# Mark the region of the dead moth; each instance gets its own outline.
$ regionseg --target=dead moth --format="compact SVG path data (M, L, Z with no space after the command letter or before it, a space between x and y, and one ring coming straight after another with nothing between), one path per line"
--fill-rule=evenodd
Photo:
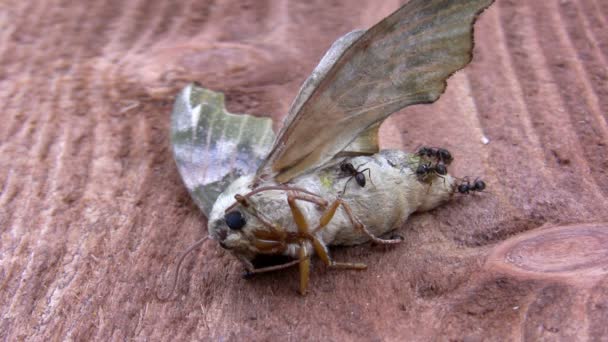
M472 30L475 19L494 0L412 0L368 30L352 31L335 42L303 85L294 101L278 135L274 138L269 119L227 113L224 108L223 95L190 84L178 95L172 114L172 141L174 155L181 175L193 198L208 218L209 236L241 261L249 273L267 272L298 265L300 272L300 293L307 291L311 258L316 254L328 267L361 270L367 267L360 262L340 262L332 260L328 247L334 245L352 245L370 241L388 244L399 243L401 239L380 239L383 234L403 225L411 213L433 209L459 191L458 182L446 172L432 172L422 182L416 172L421 165L437 168L449 164L441 160L433 160L434 154L407 153L396 150L380 150L378 144L378 127L389 115L409 105L435 102L444 91L448 77L468 64L472 57ZM354 170L365 170L367 177L373 176L373 182L348 182L353 175L344 177L344 163L350 164ZM271 258L282 262L260 268L258 260Z

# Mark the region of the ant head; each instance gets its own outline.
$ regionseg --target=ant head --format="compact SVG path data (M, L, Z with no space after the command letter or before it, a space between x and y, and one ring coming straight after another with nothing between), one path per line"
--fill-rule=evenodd
M348 173L352 173L356 172L356 171L352 163L348 162L347 163L346 160L340 164L340 168L342 172Z
M427 164L421 164L417 167L416 172L416 174L420 176L426 175L429 171L430 170L430 166Z
M462 194L466 194L469 193L470 189L469 185L467 183L463 183L458 185L457 191Z

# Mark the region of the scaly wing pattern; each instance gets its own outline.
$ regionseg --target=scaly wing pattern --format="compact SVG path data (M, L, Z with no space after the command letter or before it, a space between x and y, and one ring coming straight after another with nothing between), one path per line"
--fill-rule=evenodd
M435 102L445 90L447 77L471 62L473 43L472 31L475 18L494 0L413 0L362 34L360 30L341 38L348 40L338 48L332 48L324 58L333 53L330 66L326 66L320 80L317 76L315 88L305 84L293 105L282 129L267 158L258 170L258 176L272 175L279 183L285 183L297 176L324 164L345 148L360 134L393 113L408 105Z
M228 113L224 106L224 95L195 85L191 84L183 89L177 97L172 111L171 137L174 157L181 176L191 196L207 217L216 199L223 190L239 176L254 173L270 149L275 136L272 130L272 120L268 118L259 118L249 115Z

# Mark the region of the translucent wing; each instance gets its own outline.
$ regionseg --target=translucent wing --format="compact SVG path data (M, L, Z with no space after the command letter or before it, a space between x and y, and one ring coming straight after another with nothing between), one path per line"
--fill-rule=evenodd
M319 74L308 79L293 104L284 125L267 159L258 171L258 176L271 175L279 182L284 183L305 172L322 165L348 146L358 136L393 113L408 105L435 102L444 91L447 78L470 62L473 44L472 29L476 16L491 4L494 0L413 0L365 32L353 32L337 41L315 70Z
M192 197L207 217L217 197L233 180L242 175L253 174L269 151L275 136L272 130L272 120L268 118L259 118L248 115L228 113L224 108L224 95L191 84L185 87L176 98L172 113L171 136L174 157L181 176Z

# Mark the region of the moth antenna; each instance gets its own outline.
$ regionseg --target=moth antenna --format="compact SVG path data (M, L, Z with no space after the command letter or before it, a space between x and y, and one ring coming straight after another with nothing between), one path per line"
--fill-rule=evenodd
M181 265L186 256L192 252L196 248L202 245L206 241L208 240L209 236L207 236L197 241L189 247L182 254L179 259L175 272L173 284L170 293L165 297L161 297L157 291L156 298L160 301L165 301L171 297L175 291L180 271Z
M235 208L239 204L241 204L249 198L254 195L261 192L268 191L276 190L285 191L294 191L304 193L315 197L322 198L318 195L302 188L283 185L276 185L274 186L267 186L258 188L244 195L236 195L240 197L236 198L235 195L235 202L224 211L228 212Z
M235 200L239 203L244 207L249 207L249 203L245 197L239 194L238 194L236 195L235 196Z

